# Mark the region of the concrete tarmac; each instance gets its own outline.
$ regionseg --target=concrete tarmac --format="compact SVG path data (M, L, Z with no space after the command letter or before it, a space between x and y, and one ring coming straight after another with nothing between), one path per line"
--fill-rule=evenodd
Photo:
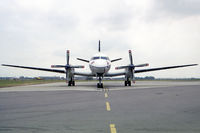
M0 133L14 133L18 132L23 133L117 133L196 133L200 133L200 82L186 82L164 81L138 81L133 87L124 87L122 81L113 82L104 82L104 89L97 90L95 81L91 82L77 82L75 87L69 87L64 83L56 83L24 86L0 88Z

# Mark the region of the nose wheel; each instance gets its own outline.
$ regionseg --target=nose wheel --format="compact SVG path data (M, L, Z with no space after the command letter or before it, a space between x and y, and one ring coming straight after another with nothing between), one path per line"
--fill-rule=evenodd
M129 80L127 81L125 81L124 84L126 86L131 86L131 81Z
M68 86L75 86L75 81L71 81L71 79L68 83Z
M97 88L103 88L103 83L97 83Z
M102 79L103 78L99 77L99 83L97 83L97 88L103 88L103 83L101 83Z

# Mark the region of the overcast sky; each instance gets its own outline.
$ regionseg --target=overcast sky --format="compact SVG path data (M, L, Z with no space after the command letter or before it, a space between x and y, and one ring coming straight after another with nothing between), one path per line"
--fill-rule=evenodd
M68 48L71 54L70 59L70 64L82 64L88 67L88 64L75 59L78 57L88 59L98 51L98 40L102 40L102 51L112 59L122 57L123 60L112 64L112 72L115 66L129 64L128 53L129 48L133 51L134 64L150 63L150 67L157 67L195 63L200 64L200 0L0 0L0 63L50 68L52 64L66 64L65 53ZM184 68L138 74L135 76L152 76L166 78L170 77L181 78L200 77L200 66ZM55 76L63 76L65 75L53 73L19 69L0 66L0 76Z

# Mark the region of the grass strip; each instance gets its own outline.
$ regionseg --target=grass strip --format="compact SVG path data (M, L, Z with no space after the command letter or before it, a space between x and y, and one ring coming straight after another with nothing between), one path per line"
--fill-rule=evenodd
M0 80L0 88L6 87L21 86L27 85L42 84L48 83L61 82L65 82L62 80L38 80L32 79L34 80Z

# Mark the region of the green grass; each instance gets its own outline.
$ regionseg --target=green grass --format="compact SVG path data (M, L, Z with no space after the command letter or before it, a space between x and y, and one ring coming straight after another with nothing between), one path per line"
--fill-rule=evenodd
M19 86L27 85L40 84L50 83L59 82L65 82L62 80L38 80L32 79L34 80L0 80L0 88L6 87Z

